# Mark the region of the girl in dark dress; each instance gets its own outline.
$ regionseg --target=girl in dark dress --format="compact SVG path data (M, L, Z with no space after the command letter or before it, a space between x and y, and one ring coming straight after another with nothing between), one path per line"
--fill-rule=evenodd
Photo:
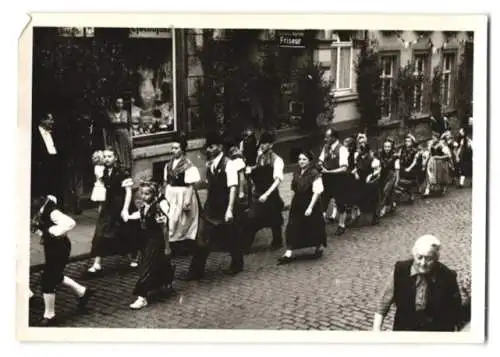
M405 143L399 154L400 164L400 177L399 184L395 186L400 193L407 194L412 203L414 200L415 191L418 191L419 181L419 176L422 171L422 157L421 152L417 146L415 137L409 133L405 139Z
M393 139L386 139L383 145L383 147L379 154L379 158L381 166L380 186L381 194L381 206L380 217L383 217L387 213L395 209L396 204L394 200L394 189L397 185L399 181L400 164L399 157L395 150Z
M318 259L322 254L321 246L327 247L325 225L321 206L318 201L320 196L323 191L323 185L320 173L313 163L313 154L305 151L301 151L298 160L299 168L294 174L291 187L294 194L291 204L288 223L286 229L286 251L283 256L279 259L279 264L283 264L290 261L294 250L312 247L315 247L315 255Z
M468 137L467 132L465 128L460 128L458 135L458 147L456 151L456 159L459 177L458 188L464 187L466 178L472 177L472 140Z
M133 223L126 225L127 219L132 198L132 191L133 181L127 172L116 165L116 155L112 149L106 149L104 152L104 160L105 168L103 177L103 181L106 189L106 197L99 214L92 243L91 255L94 259L93 265L88 269L88 273L95 274L102 270L101 261L102 257L118 254L125 254L134 253L131 265L136 266L136 251L138 247L134 246L137 240L133 235L134 229L128 230L133 227Z
M372 215L372 224L377 224L379 220L378 208L379 204L379 197L380 161L378 160L370 149L368 143L362 143L359 147L356 157L356 161L354 175L355 175L358 197L357 203L361 214L368 214Z
M140 267L140 276L134 288L133 294L137 296L137 300L129 306L132 309L140 309L148 305L148 295L153 292L163 289L171 291L174 272L174 268L171 263L170 257L166 254L167 246L167 241L164 236L164 227L167 223L167 216L169 208L167 201L163 199L158 199L158 191L156 187L153 183L142 183L140 189L140 194L143 205L140 210L130 214L127 218L131 220L140 220L141 232L140 230L141 239L144 240L145 246Z

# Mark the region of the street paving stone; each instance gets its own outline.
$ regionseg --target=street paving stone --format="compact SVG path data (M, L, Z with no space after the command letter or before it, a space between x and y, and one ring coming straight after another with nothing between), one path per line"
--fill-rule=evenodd
M360 226L351 228L341 237L334 236L335 225L327 225L328 247L320 260L299 260L288 265L276 266L277 259L282 252L265 250L272 238L269 230L259 231L253 252L246 256L244 272L234 277L225 276L221 271L229 266L230 260L226 254L213 253L208 261L206 278L199 282L187 282L176 279L174 296L152 303L141 311L131 311L128 306L135 298L131 295L138 273L129 269L127 258L111 257L104 260L105 276L82 281L97 292L89 304L89 313L82 315L76 314L76 298L63 287L57 296L56 308L64 327L154 328L239 329L369 330L379 294L396 260L409 258L412 244L420 234L431 233L439 237L443 244L441 261L457 271L464 303L470 300L470 270L472 229L471 200L471 189L452 190L444 197L418 200L412 205L401 205L393 215L383 218L378 226ZM30 324L35 326L44 311L39 286L40 272L32 272L29 283L38 296L30 308ZM66 274L79 280L89 261L76 261L67 266ZM174 258L177 276L188 271L189 257ZM394 307L383 325L385 329L391 329L394 311Z

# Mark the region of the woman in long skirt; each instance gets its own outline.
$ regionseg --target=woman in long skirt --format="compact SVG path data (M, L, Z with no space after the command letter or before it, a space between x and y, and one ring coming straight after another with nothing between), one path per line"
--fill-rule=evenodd
M394 198L394 190L399 181L400 165L399 157L396 152L394 142L392 139L386 139L383 144L383 148L379 154L379 158L381 166L380 186L381 194L381 198L380 202L381 208L380 213L380 217L384 217L386 213L393 211L396 205Z
M327 247L325 225L323 217L321 206L318 201L320 196L323 191L323 186L320 172L313 165L313 154L303 150L299 155L298 161L299 167L294 175L292 183L292 190L294 194L291 204L288 223L286 229L286 252L279 260L279 264L283 264L290 261L295 250L312 247L315 248L315 257L319 258L322 254L321 247Z
M379 222L379 213L378 211L380 195L379 187L380 171L380 161L375 156L367 144L364 144L359 146L358 152L356 156L356 163L355 174L358 197L358 205L361 214L369 214L372 216L371 223L375 225Z
M344 140L343 145L347 148L349 153L348 162L348 169L345 178L345 188L346 192L350 192L346 196L346 201L349 220L350 222L354 222L359 215L359 208L356 206L357 202L356 190L355 167L355 161L357 149L357 145L356 141L353 137L349 137Z
M464 187L466 178L472 177L472 139L470 139L465 128L460 128L458 135L458 147L456 151L456 159L459 177L458 188Z
M409 133L405 138L405 142L399 154L400 166L400 177L399 184L395 186L399 192L408 195L410 202L413 202L415 197L415 191L418 191L419 181L419 176L422 170L422 156L420 151L417 146L415 137Z
M94 236L92 242L91 255L94 259L93 264L88 270L88 274L95 274L101 272L102 268L101 261L102 257L118 254L125 254L136 253L137 248L130 243L137 237L131 237L131 232L127 230L126 220L128 216L132 197L132 190L133 182L128 172L117 166L117 162L116 155L111 148L104 150L104 157L105 171L102 179L106 189L106 196L101 208L96 225ZM134 256L132 263L136 262Z
M186 156L187 142L185 136L179 135L172 143L172 147L173 159L164 167L165 198L169 203L170 208L168 214L169 223L168 232L168 239L172 249L176 251L185 249L189 250L193 247L186 246L194 243L198 233L200 213L200 201L196 190L195 185L201 181L200 174L196 167Z
M122 97L116 97L112 110L107 112L107 121L104 130L105 146L111 146L116 153L118 161L122 169L130 171L132 167L132 139L129 132L130 125L128 112L124 108L124 102Z
M145 246L140 267L140 276L135 286L133 293L137 298L135 302L130 305L130 309L140 309L148 306L148 298L150 294L159 290L164 290L164 292L170 292L172 287L171 285L174 277L174 268L171 263L170 257L166 254L167 244L164 235L164 225L168 224L167 218L169 207L166 200L157 201L158 193L156 186L152 183L142 183L140 189L140 194L143 205L140 210L135 212L127 217L131 220L140 220L141 229L140 233L141 237L145 242Z
M432 192L438 191L442 194L446 193L446 188L451 182L450 164L449 163L451 159L451 153L447 145L441 139L439 133L435 132L432 139L429 144L429 158L426 169L426 188L424 194L427 198Z

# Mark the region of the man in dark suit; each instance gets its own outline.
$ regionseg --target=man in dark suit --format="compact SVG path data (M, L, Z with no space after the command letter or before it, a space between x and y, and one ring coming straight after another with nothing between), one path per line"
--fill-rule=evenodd
M413 248L413 259L397 262L384 290L376 313L374 317L373 330L380 331L384 319L393 303L396 305L396 310L393 331L445 331L449 332L456 331L460 328L461 318L461 298L455 272L439 262L440 241L432 235L425 235L417 239Z
M31 181L32 197L37 197L50 194L55 196L58 200L62 200L63 193L61 176L63 176L62 167L62 159L59 145L55 138L54 131L54 116L50 113L46 113L32 129Z

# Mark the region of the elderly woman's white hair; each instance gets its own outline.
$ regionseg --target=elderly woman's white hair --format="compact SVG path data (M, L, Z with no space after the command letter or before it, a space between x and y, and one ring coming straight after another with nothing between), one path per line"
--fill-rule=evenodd
M441 243L438 238L432 235L423 235L418 238L415 242L413 246L412 252L414 255L418 252L421 251L431 251L435 254L438 259L439 257L440 250L441 246Z

